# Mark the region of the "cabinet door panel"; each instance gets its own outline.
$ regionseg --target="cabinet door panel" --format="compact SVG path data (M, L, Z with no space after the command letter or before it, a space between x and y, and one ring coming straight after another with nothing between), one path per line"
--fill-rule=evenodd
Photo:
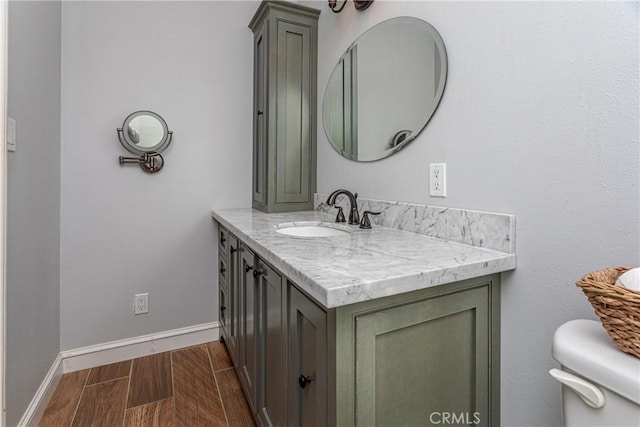
M283 284L282 277L266 264L259 262L259 270L258 287L261 296L260 341L260 362L261 382L259 390L259 401L260 407L259 416L264 425L283 426L287 425L286 416L286 394L284 386L286 354L286 314L285 310L286 304L284 298L286 294L283 290Z
M228 234L228 230L222 226L219 227L218 247L219 251L219 255L222 256L226 257L227 251Z
M235 363L237 358L237 336L239 309L238 305L239 299L239 281L240 283L238 257L239 251L238 240L233 234L228 234L228 245L229 251L228 255L227 290L227 313L226 317L227 321L227 330L226 345L232 361Z
M225 257L220 256L219 259L218 267L219 277L219 282L220 286L225 287L227 287L228 265L227 261Z
M289 426L326 426L327 408L326 404L327 382L327 336L326 313L293 286L289 284L289 371L287 376L289 393ZM306 377L312 381L302 387L299 381L301 376Z
M489 345L488 290L486 286L474 289L390 308L356 317L356 425L421 425L440 413L448 413L472 422L479 421L479 425L488 425L489 409Z
M220 287L219 291L219 319L220 325L224 339L228 341L229 333L229 322L228 317L229 311L229 300L226 289L225 287Z
M256 410L257 385L256 383L257 375L257 349L258 339L257 322L259 318L259 296L256 291L256 282L253 276L255 258L253 253L248 248L241 246L241 289L242 294L240 320L238 340L239 372L240 380L244 387L249 405L254 414Z
M254 36L254 124L253 134L253 199L254 203L262 206L267 204L267 186L268 182L267 173L267 123L268 113L266 104L267 78L266 68L267 52L268 22L265 22Z
M311 199L309 180L311 171L311 135L309 101L310 97L311 31L310 27L293 24L285 21L277 21L278 52L282 52L277 71L278 86L277 127L277 166L276 203L308 203Z

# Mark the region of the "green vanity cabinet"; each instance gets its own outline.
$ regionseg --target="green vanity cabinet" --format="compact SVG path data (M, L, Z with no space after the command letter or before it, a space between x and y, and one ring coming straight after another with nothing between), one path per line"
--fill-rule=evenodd
M500 275L495 274L328 309L317 303L299 286L266 262L246 244L236 238L221 225L221 247L219 259L224 271L220 276L221 302L235 300L231 316L221 322L221 330L231 354L230 342L235 342L234 363L244 391L258 425L271 426L353 426L438 425L455 420L457 425L499 426L499 337Z
M313 196L316 189L316 168L317 42L319 10L287 1L262 1L249 25L254 34L254 96L253 119L253 208L267 212L281 212L313 209Z

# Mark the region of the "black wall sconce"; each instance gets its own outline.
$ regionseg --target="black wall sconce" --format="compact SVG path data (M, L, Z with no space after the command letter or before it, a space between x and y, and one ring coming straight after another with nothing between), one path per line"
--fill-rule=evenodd
M357 10L362 11L370 7L374 0L353 0L354 5ZM330 9L335 13L341 12L344 8L348 0L343 0L339 8L337 8L338 0L328 0L328 4Z

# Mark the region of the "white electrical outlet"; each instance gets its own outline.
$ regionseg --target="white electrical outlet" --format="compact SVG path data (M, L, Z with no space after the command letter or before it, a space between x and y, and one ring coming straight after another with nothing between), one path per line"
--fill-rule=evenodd
M135 315L143 314L148 313L148 293L144 293L140 294L136 294L134 297L133 311Z
M429 164L429 195L435 197L446 197L446 164L444 163Z

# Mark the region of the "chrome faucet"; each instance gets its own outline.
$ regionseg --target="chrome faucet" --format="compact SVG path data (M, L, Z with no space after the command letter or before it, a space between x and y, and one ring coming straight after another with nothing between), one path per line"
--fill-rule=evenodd
M338 195L342 194L346 195L349 199L350 203L350 211L349 216L348 223L352 225L357 225L360 220L358 211L357 200L357 193L353 194L349 191L344 189L339 189L330 194L326 202L326 204L330 206L335 206L335 200ZM336 218L336 222L344 222L344 215L341 216L342 210L343 209L339 208L338 217Z

